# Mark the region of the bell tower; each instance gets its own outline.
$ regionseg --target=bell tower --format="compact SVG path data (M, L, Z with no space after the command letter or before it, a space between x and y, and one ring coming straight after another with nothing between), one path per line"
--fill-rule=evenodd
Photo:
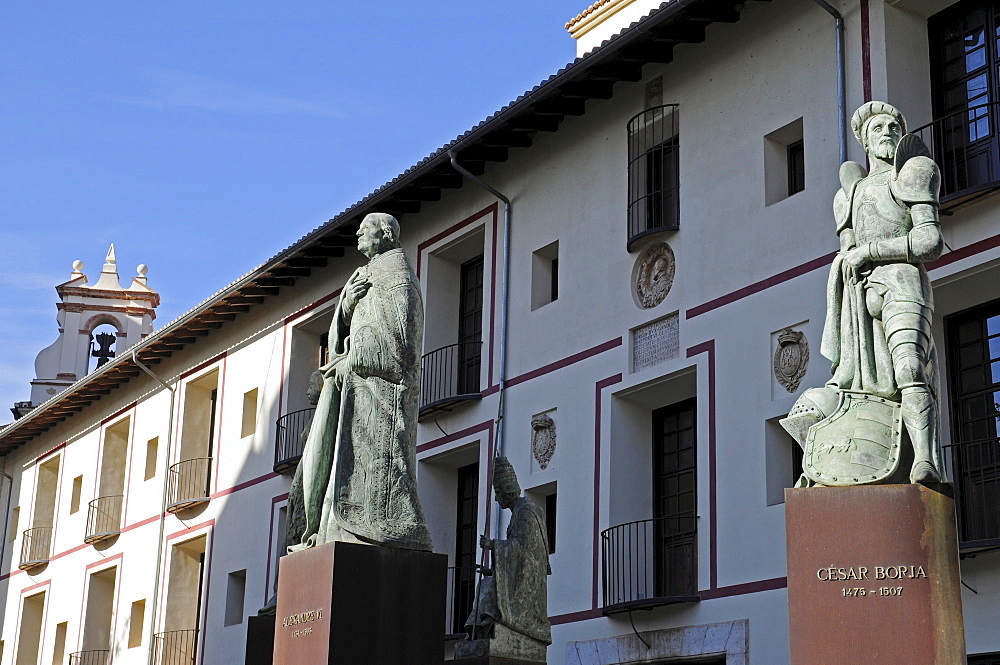
M159 294L147 286L147 265L140 264L128 287L123 289L119 280L114 245L111 245L98 279L89 285L82 261L74 261L70 279L55 287L61 301L57 303L58 339L38 354L35 363L36 378L32 380L30 405L19 401L13 410L17 417L40 405L84 376L151 334L155 311L159 303Z

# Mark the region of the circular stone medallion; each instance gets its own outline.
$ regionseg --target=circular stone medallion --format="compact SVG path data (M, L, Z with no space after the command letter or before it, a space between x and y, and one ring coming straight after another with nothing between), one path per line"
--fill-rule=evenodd
M634 287L637 303L644 308L652 308L660 304L665 298L671 289L675 273L675 258L671 247L666 243L660 243L652 244L639 256L634 273Z

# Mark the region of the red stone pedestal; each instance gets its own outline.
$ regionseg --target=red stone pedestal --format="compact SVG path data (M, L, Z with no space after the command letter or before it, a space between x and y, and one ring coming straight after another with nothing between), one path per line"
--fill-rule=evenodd
M953 500L941 493L919 485L878 485L857 487L793 489L785 490L791 665L955 665L966 662L956 533Z
M439 665L443 662L447 555L335 542L282 557L280 563L273 663L278 665Z

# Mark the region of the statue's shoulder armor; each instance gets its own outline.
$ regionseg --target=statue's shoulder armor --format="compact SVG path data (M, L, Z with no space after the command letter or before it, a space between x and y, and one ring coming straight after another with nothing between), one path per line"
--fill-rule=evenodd
M890 181L890 187L895 198L901 202L910 205L923 203L937 205L940 186L941 176L939 167L929 156L918 155L909 158L899 167L895 178Z
M852 202L855 189L858 183L868 175L864 167L855 161L846 161L841 166L839 173L842 188L836 193L833 205L838 234L845 228L850 227Z

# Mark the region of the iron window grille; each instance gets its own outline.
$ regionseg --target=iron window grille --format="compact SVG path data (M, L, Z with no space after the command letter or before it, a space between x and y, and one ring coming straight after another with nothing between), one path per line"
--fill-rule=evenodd
M678 230L680 218L679 193L679 147L678 130L679 104L668 104L647 109L630 119L627 125L628 141L628 248L630 252L639 240L650 234Z

